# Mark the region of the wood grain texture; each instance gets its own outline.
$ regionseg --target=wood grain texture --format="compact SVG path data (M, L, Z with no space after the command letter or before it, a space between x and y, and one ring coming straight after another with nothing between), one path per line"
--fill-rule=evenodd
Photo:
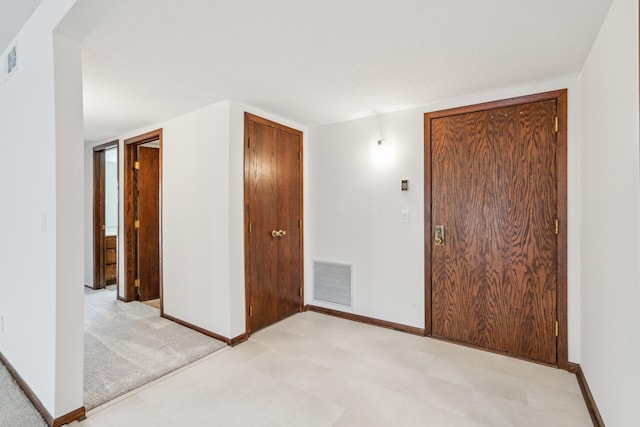
M277 212L278 229L285 231L286 235L278 238L278 257L277 261L278 271L278 318L281 319L301 311L302 307L301 291L302 287L302 230L300 226L302 207L302 196L301 161L299 155L301 151L300 133L292 133L276 128L277 172Z
M159 169L159 149L139 146L138 151L138 159L140 166L138 173L138 213L140 221L140 227L138 231L138 277L140 281L139 294L140 302L160 298L160 248L159 244L160 226L159 219L160 203L159 184L160 180Z
M445 246L431 246L431 302L433 335L552 364L556 364L556 340L555 336L557 251L555 230L556 208L556 143L552 125L556 114L556 100L547 100L500 108L433 118L430 123L431 151L431 229L436 225L445 225Z
M94 267L94 278L93 289L103 289L106 285L105 236L105 231L104 229L105 221L105 152L103 148L102 150L94 150L93 155L93 213Z
M245 257L247 312L247 333L255 331L302 310L301 290L303 277L302 260L302 230L299 225L302 218L302 162L300 158L302 147L302 133L298 131L268 120L246 113L245 120ZM285 231L286 235L274 238L272 231Z
M137 154L138 146L150 142L159 141L159 181L158 185L159 191L159 203L161 207L162 193L162 151L163 133L161 128L125 140L124 165L124 231L125 285L125 295L121 297L123 301L128 302L135 300L136 296L135 280L138 276L138 235L135 225L135 221L138 217L138 201L137 172L134 165L137 160ZM161 305L161 314L163 311L162 286L162 231L160 226L159 235L159 290ZM159 208L158 221L162 225L162 212Z
M250 303L252 314L250 321L251 331L255 331L273 323L278 320L278 277L277 262L278 238L271 235L273 230L278 230L278 213L276 209L276 204L278 191L277 186L276 158L277 152L274 135L274 129L270 126L254 122L251 127L250 175L249 178L250 216L252 227L249 250L250 275L249 279L250 287Z

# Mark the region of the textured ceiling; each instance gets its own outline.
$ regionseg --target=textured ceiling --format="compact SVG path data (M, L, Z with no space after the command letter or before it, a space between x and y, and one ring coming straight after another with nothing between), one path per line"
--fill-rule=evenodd
M612 0L243 0L145 0L127 1L79 0L85 9L107 3L110 10L100 11L100 19L83 19L80 12L72 17L86 27L82 36L86 140L102 140L136 128L159 122L225 98L242 101L310 127L390 111L500 88L576 75L580 70Z
M23 26L28 19L40 4L43 0L0 0L0 53L4 52L9 46L15 36Z

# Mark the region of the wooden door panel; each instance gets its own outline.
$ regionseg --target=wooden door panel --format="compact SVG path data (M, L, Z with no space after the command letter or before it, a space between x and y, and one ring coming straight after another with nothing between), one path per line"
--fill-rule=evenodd
M432 170L431 217L432 225L445 225L445 246L431 246L432 334L438 336L549 363L555 363L556 262L557 256L555 225L557 196L556 192L555 137L552 126L556 112L555 99L508 107L448 116L431 120L431 166Z
M302 285L301 233L300 222L302 209L301 162L300 158L301 148L300 136L283 130L277 130L277 175L278 179L277 210L279 229L286 231L286 235L278 238L278 318L281 319L289 316L299 311L301 306L300 290Z
M104 226L106 222L105 217L105 157L106 155L104 150L94 151L94 160L93 164L94 182L93 188L94 194L93 230L94 238L94 289L100 289L106 287L106 268L105 255L106 251L105 230Z
M279 229L277 211L274 205L277 196L276 147L275 130L270 126L258 123L252 122L250 126L250 138L252 146L249 159L249 174L248 179L250 206L251 230L249 243L251 256L249 260L250 270L250 306L252 307L251 330L256 330L278 321L277 264L277 237L272 237L272 231Z
M138 160L140 164L140 169L138 173L138 205L140 224L138 232L138 277L140 281L139 295L141 301L159 298L160 268L160 259L159 236L160 231L159 216L160 203L159 184L160 180L159 171L159 149L148 147L138 147Z
M246 146L245 151L245 208L246 222L249 229L245 235L247 292L249 314L247 319L249 332L255 331L300 311L302 298L301 292L303 272L302 259L302 230L299 225L302 218L302 165L300 157L303 133L247 113L245 117Z

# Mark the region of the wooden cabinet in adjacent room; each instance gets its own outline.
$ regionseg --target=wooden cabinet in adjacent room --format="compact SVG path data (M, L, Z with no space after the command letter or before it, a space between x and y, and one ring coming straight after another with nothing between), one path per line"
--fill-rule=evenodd
M117 235L110 235L106 237L106 242L105 265L105 274L106 284L108 285L117 283Z

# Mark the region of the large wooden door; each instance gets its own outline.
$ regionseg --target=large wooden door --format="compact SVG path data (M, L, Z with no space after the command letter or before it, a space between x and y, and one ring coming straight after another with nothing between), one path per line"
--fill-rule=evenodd
M163 314L162 291L162 216L161 206L162 184L162 128L124 140L124 169L124 249L125 267L123 300L127 302L138 299L142 301L160 299L160 310Z
M557 364L559 221L563 214L558 211L559 202L558 185L560 180L557 163L559 157L557 135L558 100L553 98L502 106L488 105L451 111L446 114L426 115L429 144L430 185L427 244L430 261L431 332L433 336L461 342L553 365ZM444 235L439 235L438 228L444 229Z
M105 211L105 180L106 158L105 147L98 149L94 148L93 157L93 227L94 249L94 278L93 289L103 289L106 285L106 243L105 230L106 226Z
M245 243L247 293L247 322L248 332L255 331L300 311L302 307L302 287L303 283L302 264L302 133L298 131L247 113L245 119L245 222L247 227Z
M159 232L160 228L159 219L160 200L159 189L159 148L138 146L138 205L140 225L138 231L138 261L139 295L140 302L160 298L160 251Z

